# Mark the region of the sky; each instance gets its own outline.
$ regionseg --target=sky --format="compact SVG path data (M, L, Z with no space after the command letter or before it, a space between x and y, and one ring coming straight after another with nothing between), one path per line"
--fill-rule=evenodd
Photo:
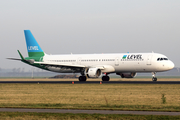
M164 54L175 63L175 67L180 67L180 55L179 51L180 41L180 0L107 0L0 0L0 68L8 69L15 68L23 68L30 69L30 66L18 61L7 60L7 57L20 58L17 50L20 50L24 57L28 57L24 34L24 30L30 30L46 54L71 54L69 53L77 54L102 53L121 53L152 52Z

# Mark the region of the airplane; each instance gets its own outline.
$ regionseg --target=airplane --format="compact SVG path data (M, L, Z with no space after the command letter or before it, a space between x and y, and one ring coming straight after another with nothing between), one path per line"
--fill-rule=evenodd
M61 73L78 73L82 74L79 77L79 81L86 81L88 77L89 78L97 78L101 76L102 76L102 81L109 81L110 79L109 74L116 73L116 75L118 75L122 78L134 78L137 74L138 72L143 73L151 72L152 74L152 81L157 81L156 73L170 70L174 68L174 63L171 61L164 55L157 53L131 53L99 54L71 54L53 55L49 55L44 52L41 48L32 34L30 30L24 30L28 54L28 58L27 56L25 59L18 49L19 56L20 54L21 59L12 58L8 58L8 59L15 60L19 60L23 62L32 66L40 68L46 70Z

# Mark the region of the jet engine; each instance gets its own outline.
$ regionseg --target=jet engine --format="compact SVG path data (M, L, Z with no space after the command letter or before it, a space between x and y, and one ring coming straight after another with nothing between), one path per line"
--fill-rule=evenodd
M88 78L98 78L101 74L101 70L98 68L89 68L86 70L86 74Z
M116 73L116 74L121 76L123 78L133 78L138 74L135 72L132 72L128 73Z

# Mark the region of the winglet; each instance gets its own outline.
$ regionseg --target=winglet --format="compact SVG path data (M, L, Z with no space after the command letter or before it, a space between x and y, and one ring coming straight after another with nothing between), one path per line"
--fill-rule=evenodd
M25 60L23 56L22 55L19 50L17 50L22 60Z

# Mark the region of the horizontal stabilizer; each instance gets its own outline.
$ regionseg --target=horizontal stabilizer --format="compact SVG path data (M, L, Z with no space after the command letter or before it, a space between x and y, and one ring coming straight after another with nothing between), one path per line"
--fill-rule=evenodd
M23 56L22 55L19 50L17 50L21 58L22 59L14 58L8 58L6 59L15 60L21 60L19 61L25 60Z
M13 58L7 58L5 59L16 60L20 60L21 62L21 59Z

